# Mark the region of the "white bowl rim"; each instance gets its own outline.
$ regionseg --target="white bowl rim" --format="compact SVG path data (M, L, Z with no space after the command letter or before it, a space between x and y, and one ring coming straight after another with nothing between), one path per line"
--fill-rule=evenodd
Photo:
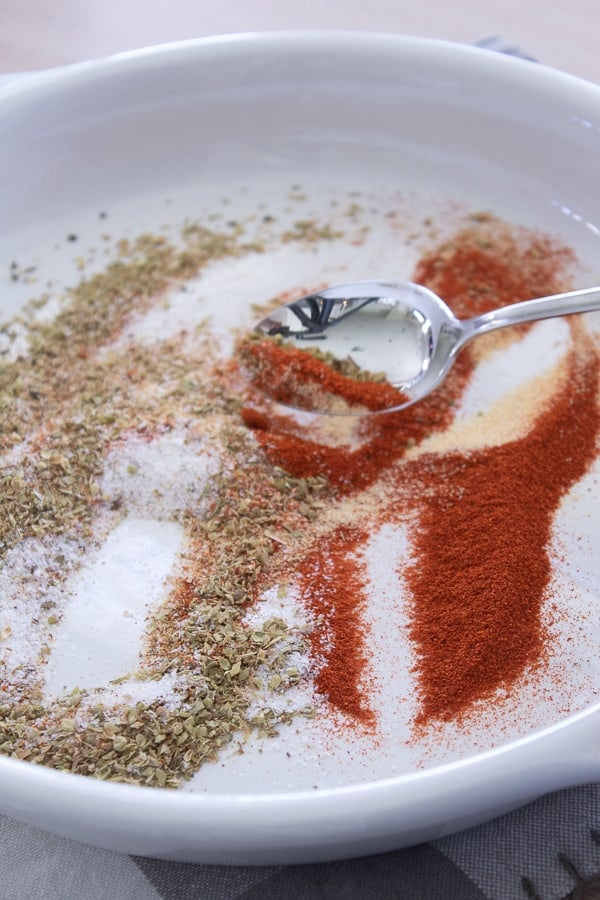
M155 44L41 70L7 73L5 82L0 81L0 100L37 90L58 89L78 81L95 80L118 69L123 74L150 66L169 58L178 57L182 60L195 58L199 54L240 54L259 49L269 52L286 45L286 51L314 49L338 52L406 49L426 54L430 53L463 63L469 59L477 68L482 66L493 73L497 71L506 79L511 73L520 83L524 77L531 85L556 95L557 90L575 91L597 102L600 86L579 76L549 67L532 60L470 44L443 39L374 31L300 29L296 30L251 31L226 33Z
M380 796L401 796L409 786L418 795L420 786L424 787L433 782L444 782L453 776L461 776L474 768L481 769L485 777L500 776L514 757L522 757L523 764L537 758L548 739L566 737L571 729L576 730L579 725L600 733L600 702L558 722L500 746L453 761L414 772L349 785L311 790L279 791L275 793L254 793L197 792L182 790L173 790L123 783L102 781L93 777L61 771L8 757L0 757L0 782L3 776L21 781L27 779L36 789L57 787L63 795L87 796L91 800L111 800L127 801L144 808L150 806L158 813L188 807L215 811L240 810L266 804L272 810L279 807L288 810L326 805L332 800L350 802L376 792ZM596 770L600 770L600 759L594 749L595 760L590 761ZM575 771L572 784L581 783Z

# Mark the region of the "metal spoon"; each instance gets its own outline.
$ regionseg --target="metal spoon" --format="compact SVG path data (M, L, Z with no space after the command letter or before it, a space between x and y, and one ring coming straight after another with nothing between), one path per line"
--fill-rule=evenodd
M413 404L428 395L445 377L460 350L476 336L512 325L600 309L600 287L569 292L512 304L467 320L458 320L445 302L429 289L413 283L399 283L384 281L362 281L335 286L283 305L259 323L255 330L267 336L279 335L303 349L318 347L339 360L350 359L362 370L384 374L388 383L398 390L399 396L379 411L398 410ZM315 412L332 412L327 400L320 400L318 392L310 391L308 402L289 404Z

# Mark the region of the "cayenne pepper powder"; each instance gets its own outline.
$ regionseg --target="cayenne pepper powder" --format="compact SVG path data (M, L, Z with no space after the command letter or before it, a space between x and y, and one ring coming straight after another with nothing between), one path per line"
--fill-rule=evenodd
M362 722L369 706L360 696L367 647L360 612L366 586L356 563L357 541L384 523L397 521L412 508L417 522L412 534L414 564L401 574L412 593L410 635L418 657L415 674L420 707L414 725L456 719L501 687L508 691L527 669L533 669L543 658L545 643L542 608L551 576L548 548L554 514L563 496L585 473L596 454L600 420L597 402L599 365L596 347L575 319L570 326L575 346L566 362L567 376L524 437L478 451L430 453L403 462L407 448L418 446L429 434L447 429L476 362L470 345L464 350L443 385L421 403L396 413L366 417L358 426L359 446L326 446L311 438L294 420L248 409L244 414L268 460L299 478L325 474L335 497L353 496L385 477L387 497L366 526L336 529L328 542L318 537L309 559L298 567L303 599L333 635L329 650L321 623L313 649L320 660L317 687L337 708ZM573 253L548 238L505 226L490 217L483 225L467 229L420 260L412 278L438 292L459 317L478 315L502 304L563 291ZM358 598L351 615L345 616L353 589Z
M316 679L317 690L341 712L368 727L374 724L375 718L360 690L366 660L364 627L361 623L361 609L366 602L364 565L357 555L367 542L369 534L362 529L345 525L336 529L325 539L319 541L314 550L300 566L298 571L300 595L307 608L316 616L317 623L311 634L311 651L320 666Z

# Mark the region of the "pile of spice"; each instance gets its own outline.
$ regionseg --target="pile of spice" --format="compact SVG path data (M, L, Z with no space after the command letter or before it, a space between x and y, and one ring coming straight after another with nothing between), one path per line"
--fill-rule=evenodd
M223 358L208 324L147 342L128 337L138 321L213 265L264 251L238 227L220 232L189 222L178 244L149 234L121 246L118 260L66 293L58 313L47 322L33 311L19 323L28 347L0 367L0 483L3 499L0 541L5 586L18 575L22 604L11 621L7 604L0 616L0 753L104 779L171 787L190 777L229 743L243 742L253 733L269 735L296 716L338 716L363 734L378 735L377 699L369 675L371 649L364 615L370 591L363 552L370 535L387 525L410 524L412 565L390 562L410 591L410 637L415 649L415 688L420 704L413 728L457 720L543 664L547 641L541 612L551 576L547 542L559 502L596 459L598 430L598 350L581 321L570 322L571 348L525 433L497 446L427 450L433 438L450 434L461 399L480 360L495 347L491 341L464 351L441 388L417 406L387 415L365 416L349 423L307 422L267 402L245 378L236 358ZM44 682L72 577L120 523L132 515L176 522L185 537L161 604L149 613L138 667L111 686L75 689L49 698ZM439 292L459 316L475 315L500 304L565 289L574 259L554 240L477 215L450 240L424 253L410 277ZM170 435L185 460L200 456L212 461L203 468L174 467L174 473L146 472L145 490L128 489L121 479L143 479L138 463L128 463L118 479L110 466L137 445L156 445ZM290 371L276 342L245 341L262 377L277 378L286 365L285 391L301 390L313 376L304 363ZM388 388L329 371L326 391L341 398L373 409L371 392ZM339 240L344 236L326 222L271 233L272 245ZM254 612L264 595L292 595L303 614L295 622L275 614L258 620ZM311 701L289 711L283 703L256 702L256 697L281 697L303 682ZM519 340L524 327L505 340Z

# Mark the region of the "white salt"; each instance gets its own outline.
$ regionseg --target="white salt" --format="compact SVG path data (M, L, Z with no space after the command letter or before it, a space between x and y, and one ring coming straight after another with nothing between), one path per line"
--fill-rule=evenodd
M104 497L116 500L133 516L148 517L157 520L167 519L191 506L198 512L198 505L209 482L219 469L220 461L216 451L212 451L207 441L187 442L184 429L176 429L150 439L146 436L130 435L123 441L116 443L106 458L100 487Z
M121 522L109 535L97 554L88 560L67 586L70 595L47 666L45 688L48 698L70 692L77 687L84 689L105 685L139 666L139 654L148 613L164 599L167 578L176 564L183 539L183 530L180 524L139 519L130 517Z
M37 668L38 657L43 644L49 641L51 629L47 621L54 613L59 612L63 602L63 578L78 565L80 553L77 543L66 539L46 537L42 539L26 538L18 545L8 551L0 567L0 636L0 672L4 671L6 679L13 682L20 681Z
M139 702L149 705L158 702L163 706L169 709L179 709L182 704L181 694L186 691L186 678L175 671L170 671L158 678L152 678L146 679L131 677L103 688L98 688L82 698L81 705L78 714L85 722L87 707L101 705L108 707L121 705L132 706Z

